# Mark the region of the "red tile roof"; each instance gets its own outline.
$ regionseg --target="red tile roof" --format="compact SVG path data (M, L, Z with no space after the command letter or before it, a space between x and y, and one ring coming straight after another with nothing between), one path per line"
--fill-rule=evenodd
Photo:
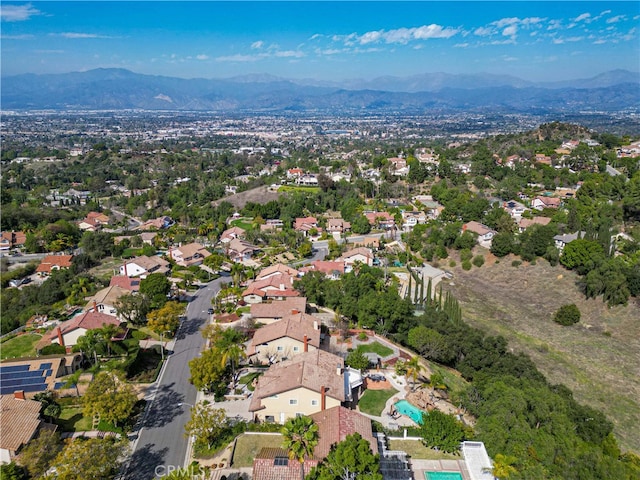
M300 480L301 476L301 468L300 463L296 460L289 460L287 451L281 448L262 448L254 460L252 476L252 480ZM305 478L312 468L318 464L318 461L314 459L306 459L303 465Z
M343 441L347 436L358 432L363 438L369 442L371 449L374 454L378 454L377 440L373 437L371 420L358 412L346 408L341 406L337 406L326 410L315 413L310 416L319 427L319 442L314 451L314 456L321 459L325 458L328 454L333 444Z
M2 395L0 398L0 411L3 413L0 416L0 431L3 433L0 436L0 448L15 453L34 436L41 424L40 413L42 406L40 402L26 399L24 400L17 399L12 395Z
M71 267L72 263L73 255L46 255L41 261L36 270L36 272L41 273L50 273L53 268L56 267L61 269Z

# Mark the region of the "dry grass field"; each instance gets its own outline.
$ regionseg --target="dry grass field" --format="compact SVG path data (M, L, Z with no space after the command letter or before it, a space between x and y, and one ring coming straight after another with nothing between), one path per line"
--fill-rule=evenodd
M227 196L213 202L212 203L213 206L217 206L224 201L231 203L235 207L239 210L241 209L249 202L264 204L277 199L284 194L273 190L272 192L267 186L262 186L247 191L232 195Z
M498 261L484 249L483 252L487 261L483 267L465 271L458 266L452 268L455 277L444 288L453 292L461 304L465 321L488 332L504 336L513 350L527 353L552 383L562 383L572 390L577 400L605 412L615 425L615 433L622 448L640 452L640 344L640 309L638 301L633 299L629 306L609 308L599 299L585 299L577 285L579 277L559 266L552 267L542 259L534 265L524 263L518 267L512 266L513 257L509 256ZM552 317L560 305L575 303L581 311L581 322L571 327L563 327L553 322Z

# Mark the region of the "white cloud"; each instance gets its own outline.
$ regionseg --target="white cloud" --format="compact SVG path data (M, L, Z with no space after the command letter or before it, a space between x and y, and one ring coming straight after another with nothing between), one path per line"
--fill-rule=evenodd
M35 15L41 14L41 12L30 4L26 4L24 5L0 5L0 20L9 22L24 21Z
M591 14L589 13L583 13L574 19L574 22L587 21L588 23L591 19Z
M517 61L520 60L516 57L508 56L503 56L502 59L506 62L510 62Z
M427 26L422 26L414 30L414 37L417 39L444 38L449 38L453 36L458 33L458 29L448 27L444 28L441 26L436 24L432 24Z
M495 33L495 29L488 27L478 27L473 33L478 36L487 36L491 35Z
M373 31L367 32L354 38L353 34L346 37L342 37L334 36L334 40L341 39L346 45L350 45L350 41L354 39L361 45L380 42L382 41L392 44L405 44L415 40L424 40L436 38L449 38L459 33L459 29L433 24L418 27L406 28L404 27L387 31L383 30Z
M382 29L381 31L374 31L368 32L359 37L359 43L361 44L365 44L379 41L382 37L383 33Z
M262 41L256 41L251 44L251 48L254 49L260 49L264 46L264 42Z
M513 37L516 36L518 28L516 25L510 25L503 30L502 35L505 36L509 36Z
M603 39L598 39L593 42L594 45L598 45L607 43L607 41Z
M196 56L196 59L199 60L203 61L209 59L209 56L205 54L200 54Z
M626 16L624 15L617 15L606 20L606 23L609 24L616 23L625 20Z
M468 43L459 43L454 45L454 48L466 48L470 46L470 44Z
M235 54L237 55L215 57L215 60L221 62L252 62L260 60L261 57L256 55L247 55Z
M570 42L578 42L583 40L585 38L581 36L576 36L574 37L569 37L565 39L565 41Z
M494 25L498 28L502 28L509 25L515 24L520 22L520 19L516 17L510 17L508 18L503 18L499 20L492 22L492 25Z
M0 39L7 40L23 40L30 39L34 38L34 35L28 34L21 34L19 35L2 35L1 34Z
M64 38L73 39L99 39L114 38L109 36L90 33L76 32L64 32L60 33L52 33L49 35L55 36L59 36Z
M295 50L289 50L285 51L276 51L273 56L280 57L289 57L300 58L305 56L303 52Z

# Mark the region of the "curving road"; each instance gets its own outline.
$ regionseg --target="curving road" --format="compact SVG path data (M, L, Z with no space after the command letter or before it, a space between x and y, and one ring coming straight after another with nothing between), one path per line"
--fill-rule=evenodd
M229 279L220 277L198 290L190 300L187 309L186 317L178 331L172 353L169 356L157 381L147 395L148 404L139 428L131 457L124 470L122 478L129 480L149 480L166 475L175 469L183 468L187 454L188 440L184 432L184 425L190 420L190 406L196 403L197 390L190 383L189 361L200 354L204 346L204 339L199 331L208 319L207 309L211 306L211 300L220 288L220 284Z

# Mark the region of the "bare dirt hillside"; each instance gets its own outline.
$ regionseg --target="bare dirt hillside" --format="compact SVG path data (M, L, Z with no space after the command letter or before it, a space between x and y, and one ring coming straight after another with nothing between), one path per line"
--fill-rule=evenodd
M518 267L511 266L514 258L507 257L497 262L494 256L483 250L487 262L484 266L464 272L459 266L452 269L454 277L446 289L451 290L461 303L464 320L493 334L504 335L513 350L526 352L552 383L562 383L572 390L577 400L605 412L615 425L615 432L623 448L640 452L640 344L640 308L636 299L629 306L609 308L599 299L585 299L577 285L579 277L559 266L551 267L545 260L539 260L536 265L523 264ZM576 303L582 315L580 323L570 327L563 327L553 322L552 317L560 305Z
M269 187L265 186L261 186L247 191L225 197L214 202L212 202L213 206L217 206L224 201L228 202L238 209L242 209L247 203L251 202L261 204L269 203L269 201L276 200L284 194L278 192L269 190Z

